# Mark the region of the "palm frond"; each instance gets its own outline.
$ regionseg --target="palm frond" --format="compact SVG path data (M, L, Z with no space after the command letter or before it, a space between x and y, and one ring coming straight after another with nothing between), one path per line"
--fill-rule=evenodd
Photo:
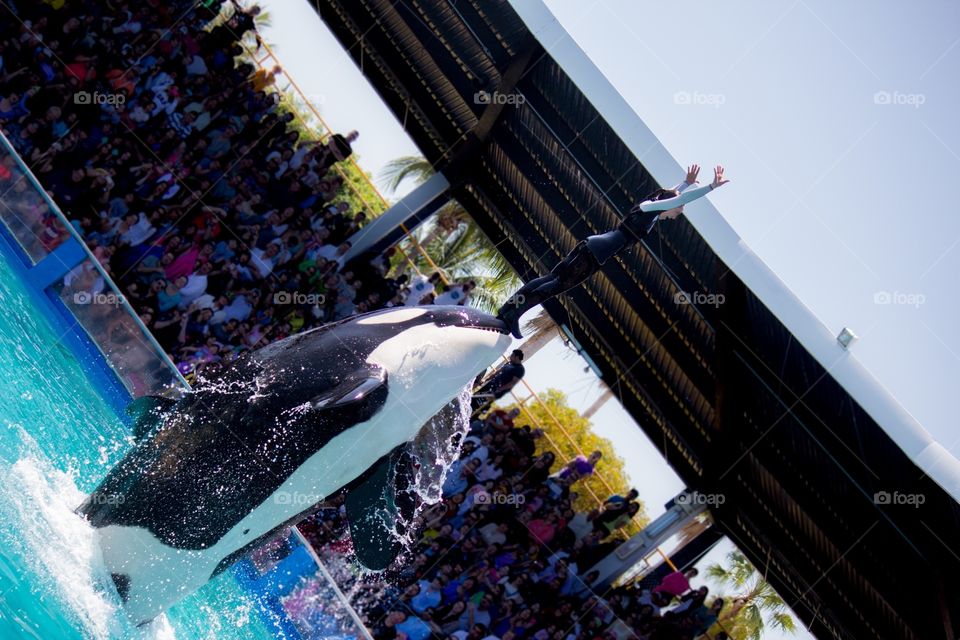
M420 156L403 156L389 161L381 172L380 183L391 192L395 192L401 183L409 177L419 184L425 181L435 173L433 166L424 158Z

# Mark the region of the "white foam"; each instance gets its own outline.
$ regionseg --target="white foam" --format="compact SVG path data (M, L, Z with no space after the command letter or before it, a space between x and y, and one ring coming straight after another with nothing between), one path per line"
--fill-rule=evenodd
M122 613L118 596L109 585L111 580L103 568L98 545L94 542L94 529L73 510L87 497L76 485L76 472L57 469L40 451L33 439L23 430L19 429L24 451L15 463L0 467L0 516L4 523L4 542L10 551L24 559L36 582L35 587L59 604L84 637L99 639L129 637L133 631ZM139 631L156 640L173 640L175 634L165 619Z

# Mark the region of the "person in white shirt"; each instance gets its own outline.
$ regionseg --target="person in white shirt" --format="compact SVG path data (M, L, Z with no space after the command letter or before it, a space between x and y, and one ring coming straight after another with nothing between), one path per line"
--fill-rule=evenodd
M350 241L346 241L339 246L329 245L324 245L315 252L315 256L330 261L336 262L338 266L338 271L343 268L345 262L344 258L351 247Z
M436 297L434 303L437 305L455 305L453 306L465 305L468 301L470 292L476 287L475 281L471 280L461 285L452 285L443 293Z
M421 274L413 278L409 286L409 292L404 301L404 306L417 306L423 298L429 294L434 293L436 284L440 282L441 276L440 272L435 272L428 277L426 277Z
M182 309L185 309L204 294L208 285L208 275L212 270L212 264L208 262L201 264L198 271L188 276L186 285L180 289L181 300L178 306Z
M276 258L279 253L281 248L279 244L272 242L264 249L254 248L251 252L251 263L257 271L261 278L266 278L272 271L276 264Z
M126 231L121 234L121 239L133 247L141 244L154 234L156 230L144 212L136 216L129 215L126 219L129 223L133 217L135 219Z

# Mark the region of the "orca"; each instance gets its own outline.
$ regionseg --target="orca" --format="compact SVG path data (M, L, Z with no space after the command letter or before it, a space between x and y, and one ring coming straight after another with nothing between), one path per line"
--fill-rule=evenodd
M502 321L470 307L431 306L390 309L361 315L286 338L242 357L175 401L161 398L136 400L129 411L134 418L135 444L77 510L93 525L104 563L133 622L146 623L194 591L260 543L298 521L327 497L347 487L347 508L357 559L373 569L389 566L399 549L381 511L403 511L411 501L397 498L395 484L409 484L410 455L406 449L424 425L506 350L511 340Z

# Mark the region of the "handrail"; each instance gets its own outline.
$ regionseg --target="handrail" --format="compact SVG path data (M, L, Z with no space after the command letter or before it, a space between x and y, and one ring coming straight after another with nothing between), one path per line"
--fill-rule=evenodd
M152 333L146 326L113 280L90 249L77 229L61 210L47 192L2 131L0 131L0 141L5 151L13 157L18 167L33 187L41 196L49 210L53 212L71 236L82 248L87 257L103 279L105 283L117 296L119 303L132 318L134 322L151 347L174 374L175 378L180 384L189 390L189 385ZM97 344L102 353L102 348Z

